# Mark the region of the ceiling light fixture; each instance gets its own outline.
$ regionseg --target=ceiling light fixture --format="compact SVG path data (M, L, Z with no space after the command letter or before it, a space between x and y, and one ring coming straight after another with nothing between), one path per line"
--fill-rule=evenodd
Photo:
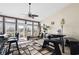
M30 17L34 19L36 17L38 17L38 15L34 14L31 13L31 3L29 3L29 8L28 17Z

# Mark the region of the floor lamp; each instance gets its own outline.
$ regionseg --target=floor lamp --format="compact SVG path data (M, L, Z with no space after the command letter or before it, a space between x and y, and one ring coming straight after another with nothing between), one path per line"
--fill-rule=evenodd
M61 22L62 34L63 36L63 27L65 23L65 20L63 19L62 18ZM64 48L65 42L63 38L62 39L61 43L62 41L61 45L62 43L62 51L64 54Z
M64 17L61 21L61 25L62 33L63 35L63 27L65 23Z

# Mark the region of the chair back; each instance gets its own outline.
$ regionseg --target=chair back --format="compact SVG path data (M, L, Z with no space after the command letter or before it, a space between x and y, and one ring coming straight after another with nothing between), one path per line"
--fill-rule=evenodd
M15 33L15 37L16 37L18 41L19 39L19 33Z

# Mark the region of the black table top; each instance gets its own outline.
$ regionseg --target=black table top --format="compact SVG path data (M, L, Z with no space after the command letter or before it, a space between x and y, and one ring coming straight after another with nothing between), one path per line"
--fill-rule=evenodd
M64 54L64 41L63 37L67 35L57 34L49 34L48 37L49 39L54 38L60 38L60 42L59 40L57 41L53 41L55 42L59 43L58 42L62 45L62 51ZM61 40L61 38L62 38L62 39Z
M57 38L66 36L67 35L57 34L50 34L49 33L48 38Z

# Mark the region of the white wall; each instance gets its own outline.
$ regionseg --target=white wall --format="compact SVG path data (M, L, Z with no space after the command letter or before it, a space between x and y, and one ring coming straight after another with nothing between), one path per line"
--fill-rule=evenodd
M64 18L65 19L64 30L64 34L68 35L69 36L75 37L75 38L79 39L79 4L70 4L70 5L63 9L59 12L54 15L49 16L49 17L42 21L40 22L47 24L51 26L51 21L54 21L55 23L49 31L49 33L56 33L57 29L61 28L60 25L61 19Z

